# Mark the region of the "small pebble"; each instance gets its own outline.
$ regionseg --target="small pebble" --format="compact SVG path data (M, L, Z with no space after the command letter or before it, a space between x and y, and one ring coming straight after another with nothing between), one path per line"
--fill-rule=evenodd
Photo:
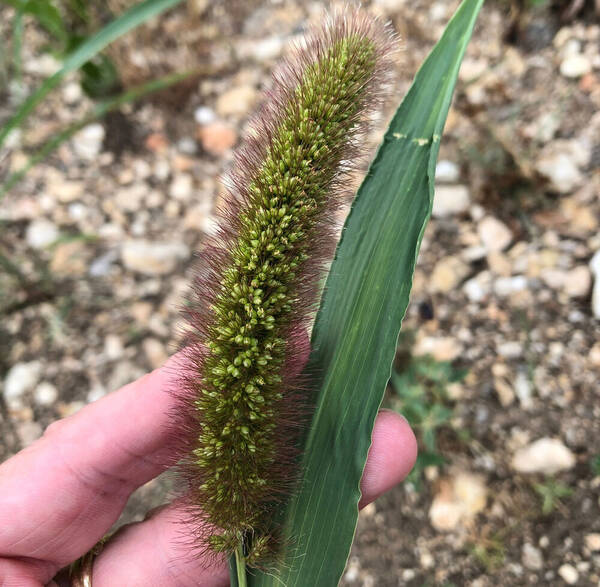
M44 218L40 218L31 222L27 227L26 236L26 241L28 245L35 249L43 249L55 242L58 238L60 233L56 225L50 221Z
M525 567L531 570L537 571L542 569L544 564L543 557L541 551L530 543L525 543L522 548L522 562Z
M121 260L127 269L148 275L162 275L167 274L174 270L179 261L189 258L190 254L190 250L184 243L178 242L152 242L144 240L131 240L124 243L121 252Z
M29 362L19 362L13 365L8 372L4 381L4 397L8 404L18 406L22 405L21 397L27 392L32 390L38 382L42 371L42 365L40 361L33 361Z
M590 270L594 278L594 283L593 287L591 304L592 308L592 313L595 318L600 319L600 250L595 253L590 262L589 265Z
M217 156L221 156L234 146L237 141L237 132L233 127L221 122L215 122L199 128L198 133L198 137L204 150L213 155Z
M221 116L225 117L232 116L246 116L254 106L258 98L258 92L253 86L243 85L231 89L227 91L218 98L216 106L217 113Z
M188 201L191 197L193 189L193 180L191 175L182 173L175 176L172 181L169 190L169 196L180 201Z
M214 111L210 108L205 106L199 106L194 112L194 118L197 123L201 125L206 125L211 123L216 120L216 115Z
M569 297L576 298L585 297L588 293L590 289L592 280L591 277L591 273L587 266L581 265L569 271L566 275L564 287L565 291Z
M84 160L91 161L100 153L105 135L104 127L98 123L94 123L85 127L76 133L72 139L72 144L76 154Z
M34 392L34 400L38 405L47 407L53 405L58 398L58 390L52 383L44 381L44 382L39 383Z
M436 186L432 213L433 217L442 218L463 213L468 210L470 203L470 193L467 187L462 185L446 185L442 184Z
M558 573L565 582L570 585L574 585L578 582L579 578L579 574L576 568L569 564L564 564L559 568Z
M117 360L123 356L124 348L123 344L120 337L114 334L110 334L106 336L104 343L104 353L109 360Z
M502 222L496 218L491 216L486 216L478 223L477 230L482 243L488 252L499 251L503 251L512 241L512 233L508 227Z
M445 183L455 183L459 180L460 174L460 170L458 166L453 162L448 160L441 160L436 164L435 178L436 182Z
M461 283L467 276L470 270L469 266L457 256L448 256L437 262L433 270L429 283L431 292L437 292L448 293Z
M563 444L561 440L554 438L542 438L537 440L529 445L517 450L512 459L512 467L518 472L527 474L540 473L544 473L550 475L566 470L572 469L576 463L575 455Z
M81 100L83 96L83 92L81 86L78 82L73 81L66 84L63 89L62 93L65 103L72 105Z
M578 78L592 71L592 66L588 58L582 54L574 54L566 57L560 64L560 72L564 77L571 78Z
M590 551L595 552L600 551L600 533L591 533L586 535L584 541L585 545Z

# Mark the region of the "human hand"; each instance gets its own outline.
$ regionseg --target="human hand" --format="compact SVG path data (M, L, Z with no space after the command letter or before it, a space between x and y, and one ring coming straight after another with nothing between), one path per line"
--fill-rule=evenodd
M162 473L173 449L169 413L176 400L167 392L176 376L173 362L164 366L81 410L75 415L50 425L41 439L0 465L0 584L4 587L23 587L58 586L53 579L59 570L80 557L102 538L118 518L132 491ZM136 586L224 586L230 584L225 560L208 561L195 555L181 540L183 513L177 502L153 511L144 521L126 526L110 539L93 563L93 587ZM372 443L361 484L362 498L359 505L363 507L403 479L413 466L416 456L416 440L406 421L393 412L382 411L376 419Z

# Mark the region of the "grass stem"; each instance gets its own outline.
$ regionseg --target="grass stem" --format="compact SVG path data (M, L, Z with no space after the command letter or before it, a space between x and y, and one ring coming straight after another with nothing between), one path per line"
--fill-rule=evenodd
M238 587L247 587L246 567L245 558L243 551L243 546L240 541L240 545L236 548L235 553L236 564L237 574Z

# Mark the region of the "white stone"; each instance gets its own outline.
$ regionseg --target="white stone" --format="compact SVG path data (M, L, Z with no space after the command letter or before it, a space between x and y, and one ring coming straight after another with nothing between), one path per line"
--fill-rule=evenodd
M518 398L521 405L524 409L529 409L533 406L532 395L532 386L530 380L524 372L519 371L515 377L514 388L515 393Z
M584 176L580 169L588 165L590 154L590 149L587 141L574 139L572 140L559 140L549 143L541 152L535 163L535 168L537 172L549 180L552 188L560 193L568 193L579 187L584 182Z
M600 319L600 249L593 256L589 264L590 271L594 277L594 283L591 303L593 316L597 319Z
M103 141L105 136L105 131L103 126L97 122L92 124L88 125L76 133L71 141L76 154L83 159L90 161L97 157L101 150Z
M593 256L589 263L589 266L590 270L594 276L596 278L600 277L600 250L593 255Z
M122 341L120 337L114 334L110 334L105 337L104 343L104 353L109 360L114 360L118 359L122 357L124 351L124 347Z
M80 84L74 81L73 81L66 84L62 90L63 100L68 104L74 104L80 100L83 96L83 92Z
M136 183L120 189L115 193L115 201L120 210L128 212L138 212L142 207L144 198L148 192L148 184L141 182L140 183ZM139 221L139 214L135 216Z
M470 269L468 265L458 257L454 256L449 256L442 259L435 264L429 283L431 292L438 292L447 293L454 289L469 273Z
M520 357L523 353L523 347L521 343L517 341L508 341L501 343L497 346L497 350L499 355L505 358L511 359Z
M244 59L251 58L260 62L276 59L281 53L285 42L278 35L259 40L252 40L240 43L237 47L237 54L240 59Z
M515 396L514 392L512 388L504 378L496 377L494 379L494 389L502 406L506 407L510 405L514 402Z
M45 248L56 241L59 236L59 231L56 225L50 221L44 218L40 218L31 222L28 226L26 232L26 241L28 245L35 249L41 249Z
M419 336L414 349L415 356L431 355L439 361L451 361L461 354L463 346L459 341L452 337Z
M591 348L588 355L588 358L592 365L596 367L600 367L600 342L596 342Z
M579 53L579 54L568 55L560 64L560 72L564 77L571 78L578 78L592 71L592 65L587 56Z
M13 128L6 136L4 140L4 146L9 150L17 150L21 146L22 132L21 128Z
M152 173L155 178L160 181L165 181L169 177L171 170L171 166L168 160L164 159L158 159L153 166Z
M198 152L198 147L196 141L191 137L182 137L177 143L177 147L178 151L184 154L189 155L194 155Z
M252 86L248 85L244 85L232 88L220 96L217 101L216 108L218 114L223 117L230 116L244 116L253 108L258 97L256 89Z
M460 174L460 170L458 166L454 162L447 160L441 160L436 164L435 177L436 182L445 183L455 183L459 180Z
M193 187L193 180L191 175L182 173L175 176L172 181L169 190L169 196L180 201L187 201L191 198Z
M438 185L435 189L435 193L432 212L433 217L441 218L463 213L468 210L470 203L470 194L468 188L463 185Z
M487 489L484 477L467 472L459 472L450 479L442 481L439 492L434 498L429 511L429 517L433 527L440 531L452 531L460 525L465 526L470 524L478 513L484 509L487 501Z
M463 290L471 302L480 302L491 293L491 275L489 271L483 271L473 278L467 281L463 286Z
M500 297L507 297L515 293L525 290L528 285L527 277L520 275L510 277L502 277L495 280L493 290Z
M538 160L536 167L539 172L550 180L553 187L558 191L562 193L567 193L579 186L582 182L583 176L579 169L569 157L562 153L558 153L550 159L542 159Z
M593 552L597 552L600 551L600 533L590 533L585 536L584 541L586 548Z
M53 384L49 382L43 381L36 386L34 393L34 399L37 404L41 406L50 406L54 404L58 398L58 390Z
M124 236L123 232L123 228L119 225L115 223L110 222L102 225L98 230L98 236L108 241L116 242L121 240Z
M44 77L49 77L53 75L62 67L62 63L58 60L50 53L43 53L41 56L31 59L24 60L24 71L29 74Z
M48 188L48 192L55 196L60 203L70 203L79 199L83 194L84 190L84 186L83 182L77 181L71 181L65 180L63 181L51 183Z
M422 568L427 569L432 568L435 564L435 560L432 554L427 550L423 549L420 554L419 561Z
M88 403L92 403L100 399L106 395L107 391L105 387L98 383L89 390L87 394L86 399Z
M353 557L349 562L347 568L345 572L344 577L345 582L353 583L359 580L360 574L360 565L358 560Z
M489 62L484 58L478 59L467 57L466 56L461 65L459 72L459 78L463 81L473 81L482 76L489 68Z
M77 222L80 222L84 220L88 214L88 208L79 202L73 202L68 207L68 213L70 218Z
M554 112L542 112L536 119L525 127L523 132L527 138L533 139L543 144L547 143L552 140L560 128L561 122L561 117Z
M563 59L567 57L577 55L581 53L582 48L582 44L580 40L575 38L569 38L564 44L561 48L560 55Z
M11 367L6 376L4 383L4 397L10 408L22 407L22 396L27 392L33 390L39 380L42 369L42 365L40 361L33 361L29 362L19 362Z
M90 276L97 277L103 277L109 274L113 266L113 264L118 258L118 253L114 250L110 250L93 260L90 264L88 272Z
M148 162L143 159L135 159L132 166L135 173L136 178L140 180L144 180L148 178L152 173L152 168Z
M524 566L530 570L541 570L543 567L543 557L541 551L530 543L524 543L522 550L522 562Z
M139 272L148 275L162 275L170 273L176 266L179 261L186 259L190 256L190 250L183 242L151 242L140 239L136 240L130 240L124 243L121 250L121 260L127 269Z
M556 290L562 289L565 285L566 279L566 272L562 270L554 268L547 268L540 271L540 276L543 282L550 288Z
M416 577L416 573L414 569L404 569L402 572L402 579L405 581L411 581Z
M512 467L517 471L521 473L544 473L550 475L554 474L560 471L569 470L575 466L576 460L574 455L559 439L551 438L541 438L526 446L516 451L512 460Z
M199 106L194 112L194 118L197 123L201 125L206 125L211 123L215 121L217 117L215 113L211 108L204 106Z
M579 574L576 568L569 564L564 564L558 569L558 573L563 580L570 585L576 585L579 579Z
M481 241L487 252L502 251L511 243L513 236L509 228L502 222L496 218L491 216L486 216L478 223L477 230Z
M589 292L591 285L591 273L587 266L581 265L574 268L567 273L564 286L565 291L569 297L577 298L580 297L585 297Z

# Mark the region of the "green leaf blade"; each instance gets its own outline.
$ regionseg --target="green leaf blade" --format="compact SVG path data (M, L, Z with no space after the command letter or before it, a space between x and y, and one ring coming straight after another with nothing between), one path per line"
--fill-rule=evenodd
M252 574L249 584L255 587L276 586L336 585L341 577L355 532L360 494L359 485L370 444L373 425L390 373L401 323L407 307L418 250L433 202L433 181L440 140L463 55L483 0L464 0L442 37L416 76L412 87L392 120L381 147L359 191L347 220L328 279L313 331L309 371L315 374L316 406L302 463L303 484L286 511L285 528L289 543L284 562L276 572Z

